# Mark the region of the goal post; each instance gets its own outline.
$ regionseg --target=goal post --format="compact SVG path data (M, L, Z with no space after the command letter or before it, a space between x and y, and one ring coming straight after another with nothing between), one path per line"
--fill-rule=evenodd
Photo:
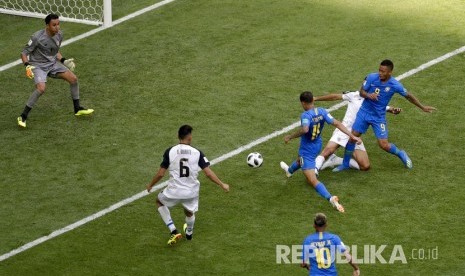
M0 0L0 13L39 18L44 18L47 14L54 13L60 16L60 20L64 21L88 24L93 25L103 25L104 27L108 27L112 25L112 5L111 0Z

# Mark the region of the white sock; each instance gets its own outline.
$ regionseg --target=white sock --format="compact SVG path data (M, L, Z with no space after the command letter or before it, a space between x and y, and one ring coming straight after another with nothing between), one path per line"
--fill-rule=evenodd
M193 229L195 221L195 215L190 216L192 217L188 217L186 216L185 220L187 225L186 234L192 235L191 234L193 233Z
M320 170L323 170L331 166L332 166L333 163L329 160L329 159L325 161L321 167Z
M320 170L321 168L322 170L322 166L325 161L325 159L322 155L318 155L316 159L315 160L315 165L316 169Z
M343 164L343 158L336 156L338 155L332 154L323 165L322 169L324 169L328 167L335 167Z
M355 169L360 170L360 168L357 162L353 159L351 159L349 165L351 168Z
M176 228L173 221L172 221L169 209L165 206L160 206L158 209L159 214L160 212L161 217L166 225L167 225L170 231L171 232L172 232L177 229Z

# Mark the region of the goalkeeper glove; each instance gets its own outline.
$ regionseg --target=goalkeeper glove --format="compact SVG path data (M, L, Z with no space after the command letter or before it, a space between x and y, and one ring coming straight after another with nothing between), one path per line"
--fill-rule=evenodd
M76 66L74 62L74 59L72 58L69 59L63 58L62 57L61 61L70 71L74 71L74 70Z
M34 74L32 70L36 68L35 67L31 65L27 64L26 67L26 75L29 79L33 79L34 78Z

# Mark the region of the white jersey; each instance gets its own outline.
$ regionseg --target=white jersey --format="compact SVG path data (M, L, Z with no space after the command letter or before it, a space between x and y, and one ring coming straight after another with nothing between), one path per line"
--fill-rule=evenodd
M364 98L360 96L359 91L355 91L351 92L343 93L342 98L343 100L348 102L348 105L347 110L344 117L342 121L343 125L350 131L355 121L356 116L364 100Z
M170 198L183 199L198 197L199 193L200 183L197 178L200 171L210 165L208 160L201 151L187 144L179 144L166 150L163 157L163 160L160 166L169 170L170 178L168 182L168 186L164 189L163 194Z
M342 96L343 100L348 102L347 110L341 123L350 131L351 131L356 118L357 113L359 110L364 100L364 98L360 96L359 91L354 91L350 92L344 92ZM333 132L333 134L329 141L331 141L338 144L344 148L349 140L349 136L348 136L337 128ZM359 150L366 151L363 141L361 144L357 144L355 149Z

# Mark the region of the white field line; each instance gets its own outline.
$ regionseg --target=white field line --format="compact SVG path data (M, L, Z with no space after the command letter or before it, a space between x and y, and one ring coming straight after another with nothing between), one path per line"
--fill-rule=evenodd
M70 231L87 223L105 215L119 208L148 195L149 193L144 190L139 193L114 204L107 208L67 226L54 231L50 234L37 239L0 256L0 262L47 241L53 238ZM241 153L242 152L287 132L299 126L300 122L298 121L278 131L276 131L266 136L262 137L221 156L211 161L211 165L214 165ZM462 47L433 60L424 64L401 75L397 79L401 80L428 68L453 56L465 52L465 46ZM156 191L163 188L167 185L167 180L153 187L152 192ZM345 105L345 102L341 102L327 109L331 111L335 110ZM168 1L163 1L157 4L165 2L168 3L175 0L170 0Z
M83 225L87 223L103 216L117 209L148 195L150 194L145 190L141 192L114 204L109 207L87 217L65 227L54 231L50 234L37 239L22 246L7 253L0 256L0 262L40 244ZM253 147L290 131L300 125L300 120L282 129L260 138L249 143L210 161L211 165L214 165L219 163L243 152ZM163 188L167 185L167 181L158 184L152 188L151 193L159 190ZM333 111L347 104L345 101L328 108L328 111Z
M107 29L134 18L147 12L151 11L169 3L176 1L174 0L164 0L140 10L119 19L112 22L112 25L108 27L99 27L90 31L77 36L63 42L61 46L65 46L93 35ZM18 60L2 66L0 66L0 72L4 71L22 63L21 59Z

